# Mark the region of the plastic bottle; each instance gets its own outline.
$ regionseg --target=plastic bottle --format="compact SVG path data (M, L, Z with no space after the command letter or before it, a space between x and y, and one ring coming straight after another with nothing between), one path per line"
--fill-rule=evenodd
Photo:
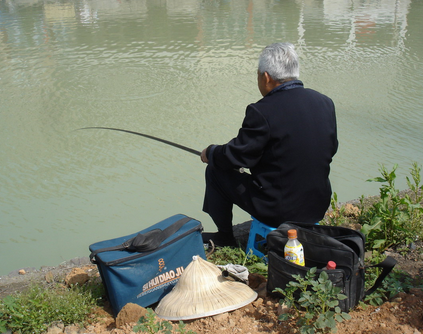
M326 266L327 267L322 268L322 270L332 270L336 269L336 263L333 261L328 261L328 262Z
M304 255L303 247L301 243L297 240L297 230L293 229L289 230L288 231L288 241L286 244L284 249L284 253L285 259L296 264L301 266L305 266Z

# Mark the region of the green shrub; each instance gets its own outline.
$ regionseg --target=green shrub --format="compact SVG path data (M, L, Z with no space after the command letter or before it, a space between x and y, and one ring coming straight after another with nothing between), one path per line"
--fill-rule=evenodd
M371 294L366 296L361 304L362 306L366 305L364 303L375 306L379 306L394 297L400 292L404 292L408 293L411 288L416 287L422 287L423 280L417 277L415 278L411 277L408 273L394 268L392 272L389 273L382 282L378 289ZM366 274L365 289L367 290L371 288L374 284L381 273L382 268L374 267L366 267ZM376 253L370 260L370 264L375 264L380 262L387 257Z
M67 289L59 286L47 288L40 285L32 285L25 292L12 294L0 301L0 332L4 332L8 330L19 333L40 333L45 332L52 323L59 320L65 325L77 323L84 323L95 305L96 305L96 298L87 290L77 286Z
M380 254L389 247L403 243L409 244L417 239L421 239L423 235L422 216L423 218L423 209L420 203L422 199L420 192L423 186L420 186L420 172L421 168L415 162L411 168L412 182L407 178L408 185L413 192L413 196L406 195L402 198L395 186L396 175L395 172L398 166L396 164L390 172L382 165L379 169L383 177L376 177L367 181L372 181L386 183L380 187L380 200L376 202L366 211L362 213L363 226L361 230L366 237L368 244L368 248L377 250Z
M342 312L339 306L339 301L348 298L341 293L341 288L335 287L330 280L326 271L322 271L317 279L314 279L317 269L314 267L309 270L303 279L300 275L292 275L295 280L288 283L285 289L277 288L273 291L283 294L284 298L279 302L294 310L294 314L288 313L282 314L278 320L285 321L292 317L296 318L300 333L324 333L330 331L336 331L336 322L340 322L351 318L349 314ZM299 298L294 297L298 289L299 291Z

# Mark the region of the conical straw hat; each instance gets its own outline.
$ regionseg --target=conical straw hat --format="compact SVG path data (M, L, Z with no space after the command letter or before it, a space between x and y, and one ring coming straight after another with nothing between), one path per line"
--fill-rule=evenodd
M200 318L214 315L234 310L242 307L250 303L256 299L257 293L245 284L224 278L220 269L215 265L203 259L199 256L194 256L192 261L186 268L172 291L161 300L155 311L159 317L168 320L186 320Z

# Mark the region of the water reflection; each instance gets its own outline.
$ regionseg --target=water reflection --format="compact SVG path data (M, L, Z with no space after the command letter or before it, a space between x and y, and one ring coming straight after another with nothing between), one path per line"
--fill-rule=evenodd
M297 45L301 58L301 77L305 84L332 97L337 107L340 149L334 160L332 178L334 189L342 201L377 193L379 185L367 184L363 181L378 174L378 163L400 164L399 177L406 173L412 159L423 164L421 125L423 121L423 109L421 101L423 44L421 37L422 2L417 0L345 1L341 0L267 1L248 0L218 1L213 0L45 1L0 1L0 121L0 254L3 267L0 274L25 266L54 265L75 256L86 256L88 244L132 232L173 214L181 212L200 219L207 228L215 226L201 210L203 191L203 165L194 156L128 135L96 131L73 131L85 126L110 126L148 133L200 150L210 143L224 143L236 134L247 104L261 98L255 83L256 58L264 46L277 40L289 41ZM238 211L234 220L241 221L249 217ZM405 180L397 186L405 188Z
M10 0L2 3L2 39L4 44L36 45L50 43L51 39L67 41L78 37L75 24L92 29L93 33L106 34L111 31L115 38L124 35L127 41L128 33L140 40L154 40L153 36L163 33L178 35L178 21L184 25L192 23L192 40L202 45L227 45L237 42L238 36L243 35L243 46L249 48L267 36L279 35L279 39L296 42L297 46L327 45L356 47L365 46L371 39L373 44L386 43L385 34L391 35L390 44L403 48L407 25L407 18L411 1L385 0L376 2L350 1L331 1L299 0L287 3L282 1L201 1L195 0L173 1L116 1L112 0L106 1L55 2ZM104 23L108 25L122 18L129 21L123 25L119 22L120 29L109 29L100 26ZM30 12L38 12L38 15L24 16ZM104 28L103 33L95 28ZM186 34L186 27L181 27ZM205 35L204 26L208 28ZM179 36L186 40L186 36ZM319 34L319 38L312 37ZM374 41L380 38L380 42Z

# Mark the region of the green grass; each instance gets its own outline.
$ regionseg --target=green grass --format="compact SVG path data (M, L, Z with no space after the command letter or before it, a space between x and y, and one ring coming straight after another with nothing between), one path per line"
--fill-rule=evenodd
M247 254L240 248L222 247L223 248L218 248L212 253L207 260L217 265L236 264L242 265L246 267L250 273L255 273L260 274L267 277L267 266L261 258L256 256L251 253Z
M39 284L32 284L26 291L9 295L0 301L0 333L10 330L15 333L40 333L45 332L52 323L59 320L65 325L75 324L79 324L83 325L94 308L98 303L98 299L103 292L100 284L88 285L83 287L75 286L67 288L57 285L50 287L46 287Z

